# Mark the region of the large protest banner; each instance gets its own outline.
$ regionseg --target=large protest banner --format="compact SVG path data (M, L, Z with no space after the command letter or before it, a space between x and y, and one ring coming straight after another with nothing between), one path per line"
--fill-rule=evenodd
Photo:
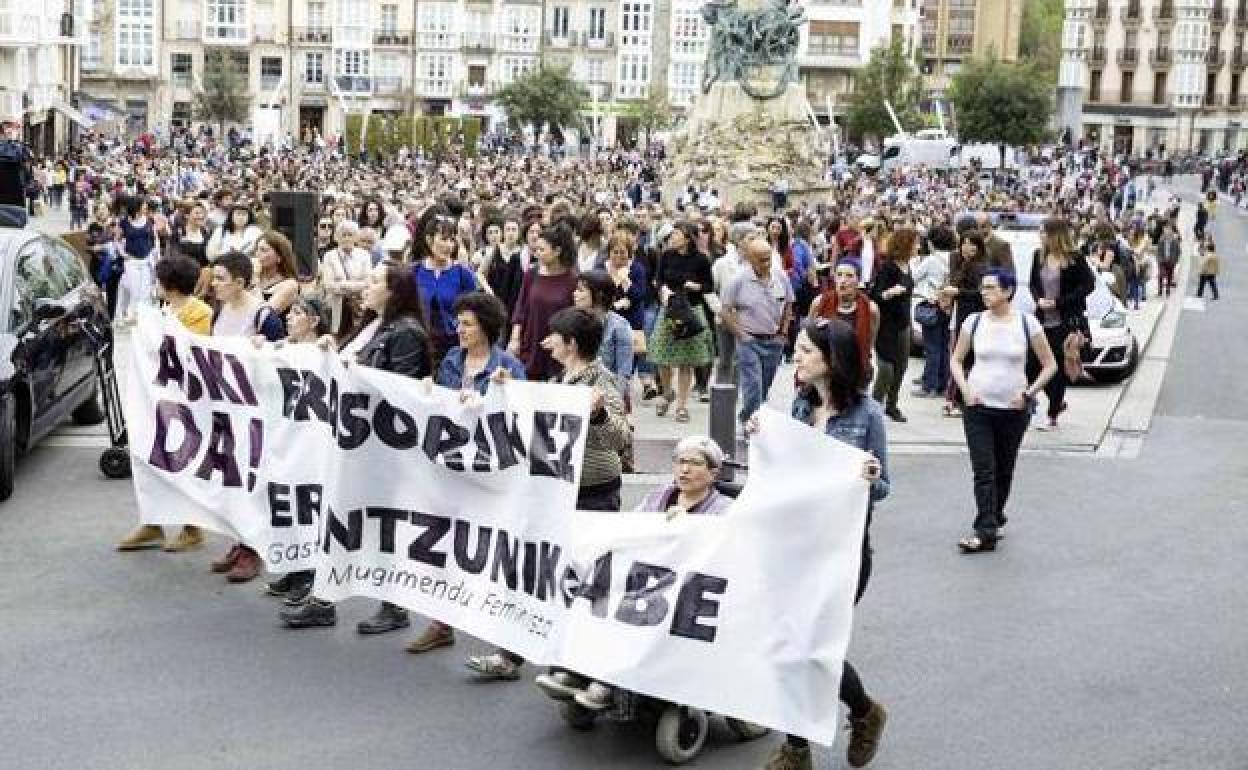
M316 568L316 595L334 601L358 595L393 601L541 663L562 666L622 687L831 743L837 734L839 677L849 638L868 488L860 476L864 454L775 412L765 412L750 450L751 482L726 515L667 518L664 514L576 512L574 506L589 417L588 389L514 382L464 404L457 393L365 367L343 365L336 357L308 347L258 351L244 340L195 338L151 313L138 326L127 401L138 498L143 522L173 524L196 523L239 537L263 555L270 570Z

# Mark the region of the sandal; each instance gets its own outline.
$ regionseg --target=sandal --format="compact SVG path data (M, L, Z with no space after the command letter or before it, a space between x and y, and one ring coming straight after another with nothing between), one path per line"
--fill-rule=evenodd
M963 539L958 542L958 546L964 554L969 554L992 551L996 550L996 539L984 539L977 535L974 535Z
M682 407L676 409L674 416L675 422L686 423L690 421L690 414L687 408Z
M960 418L962 414L961 410L955 405L951 403L945 403L942 408L942 413L944 417L953 418Z

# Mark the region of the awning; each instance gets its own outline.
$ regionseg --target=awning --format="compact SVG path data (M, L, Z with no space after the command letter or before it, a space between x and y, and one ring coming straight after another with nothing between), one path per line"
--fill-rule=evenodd
M53 99L50 103L51 108L60 112L68 118L84 128L90 129L95 125L95 121L92 120L71 105L64 101L59 99Z

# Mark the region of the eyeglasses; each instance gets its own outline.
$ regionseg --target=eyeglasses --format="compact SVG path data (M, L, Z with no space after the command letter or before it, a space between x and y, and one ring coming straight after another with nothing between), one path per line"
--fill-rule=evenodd
M1001 286L994 284L983 284L979 287L981 292L991 290L1001 290Z

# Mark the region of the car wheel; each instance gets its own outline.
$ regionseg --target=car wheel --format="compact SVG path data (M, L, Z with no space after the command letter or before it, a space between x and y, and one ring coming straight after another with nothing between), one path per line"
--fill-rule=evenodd
M101 423L106 419L106 415L99 402L98 390L93 389L90 397L79 405L72 413L72 419L75 424L84 426L97 425Z
M0 398L0 501L7 500L12 494L14 487L17 441L17 402L10 394Z
M130 455L126 448L112 447L102 453L99 462L100 469L104 476L110 479L122 479L129 478L132 472Z
M674 765L686 764L696 758L701 751L709 732L709 720L705 711L690 707L684 708L672 705L666 708L661 715L656 728L656 748L661 757L668 763Z

